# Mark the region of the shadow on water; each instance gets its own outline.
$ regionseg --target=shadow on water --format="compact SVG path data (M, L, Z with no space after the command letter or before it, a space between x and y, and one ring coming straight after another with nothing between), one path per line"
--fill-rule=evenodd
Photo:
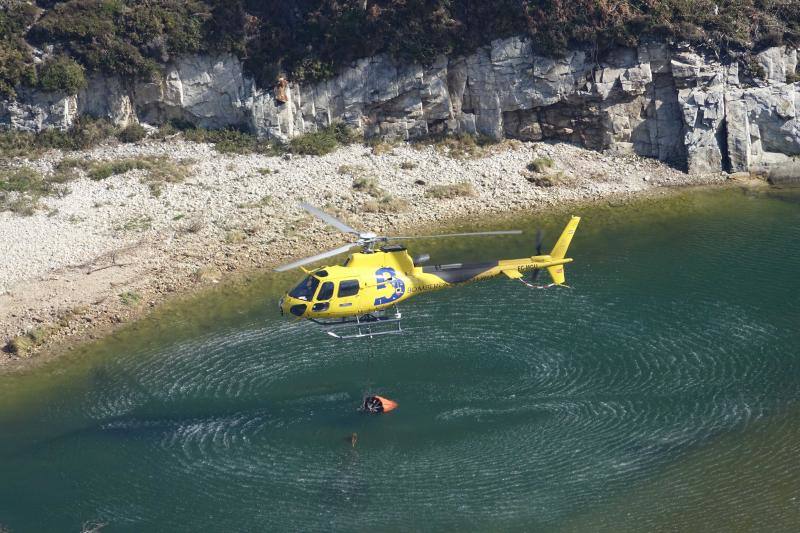
M285 529L363 529L376 526L405 529L503 528L583 530L692 529L728 529L736 516L744 525L768 513L775 530L797 521L795 487L800 486L800 470L791 460L796 448L800 340L796 326L800 321L800 209L797 194L790 191L717 190L579 209L584 218L571 250L576 260L566 271L573 290L532 291L504 279L418 297L404 306L406 335L360 343L334 342L305 324L279 318L275 302L297 275L264 274L171 304L144 320L30 373L0 377L0 522L15 531L63 531L93 519L108 523L113 530L263 529L278 523ZM434 264L531 255L536 226L545 227L547 249L570 213L556 212L488 223L463 223L443 231L522 227L526 235L500 239L411 242L413 253L430 252ZM355 410L367 390L399 400L400 408L389 415L370 418Z

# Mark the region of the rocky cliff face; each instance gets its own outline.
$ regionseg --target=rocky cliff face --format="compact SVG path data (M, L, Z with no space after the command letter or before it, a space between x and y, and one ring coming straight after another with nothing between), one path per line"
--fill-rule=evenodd
M533 140L564 140L592 148L629 152L666 161L693 172L754 170L780 164L800 153L800 83L787 83L797 77L797 50L780 47L764 51L756 57L766 79L744 80L736 63L722 63L689 49L658 44L616 49L599 59L579 49L558 60L538 54L529 41L519 38L501 39L467 57L439 58L432 66L400 65L383 56L360 60L331 80L313 85L288 85L285 102L277 101L273 91L260 89L243 74L241 63L233 56L190 56L167 66L162 82L127 85L116 79L94 78L81 94L65 96L23 91L18 101L0 102L0 123L19 129L67 128L80 113L107 118L121 125L137 121L156 125L173 118L208 128L243 127L260 135L286 139L341 120L369 135L407 139L435 133L460 132Z

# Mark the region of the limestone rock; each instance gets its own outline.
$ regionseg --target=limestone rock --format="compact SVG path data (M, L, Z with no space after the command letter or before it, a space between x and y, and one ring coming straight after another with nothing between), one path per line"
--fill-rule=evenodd
M686 46L652 43L633 48L616 48L596 58L577 48L555 59L540 52L526 36L499 39L464 57L438 57L431 65L401 64L384 55L357 60L330 80L302 85L285 80L276 87L262 89L245 75L240 60L232 55L193 55L170 62L159 80L126 84L112 78L92 77L87 88L74 96L45 94L34 91L20 91L19 100L0 102L0 125L32 131L52 127L67 129L79 113L102 117L124 126L133 121L156 125L172 119L207 128L241 127L260 136L286 140L340 121L368 135L407 139L433 134L475 133L495 138L511 137L526 140L561 140L600 150L608 149L656 158L693 172L739 171L776 164L788 156L800 154L800 83L785 83L797 70L797 49L776 46L756 56L768 79L743 87L736 62L721 62Z
M109 78L101 76L93 76L88 81L87 86L78 96L79 112L97 118L104 118L122 127L138 121L130 95L117 78Z
M797 50L786 46L780 46L767 49L763 51L756 56L756 62L763 68L767 81L782 83L786 83L789 76L796 73L798 62Z
M238 125L245 122L246 112L244 105L246 86L240 61L232 55L220 56L189 56L167 66L162 80L137 83L133 90L133 100L140 120L149 123L161 123L167 120L174 119L190 123L196 126L212 129Z
M11 128L25 131L38 132L48 128L63 130L69 129L78 115L77 96L31 90L33 91L22 91L18 100L0 101L0 124L4 124Z

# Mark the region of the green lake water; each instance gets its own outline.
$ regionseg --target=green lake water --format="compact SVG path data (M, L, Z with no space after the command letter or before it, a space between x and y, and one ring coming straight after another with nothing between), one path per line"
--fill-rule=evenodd
M505 278L417 297L403 305L405 334L368 341L335 341L307 324L280 318L276 306L280 294L298 275L265 275L174 304L108 338L27 374L0 377L0 525L13 532L79 531L86 522L106 523L105 531L494 530L563 531L797 531L800 526L800 193L727 189L695 192L620 206L576 209L584 218L571 247L566 279L573 289L530 290ZM517 219L500 227L518 226L526 236L410 243L414 253L430 251L434 263L532 255L535 226L546 228L545 249L552 244L568 212ZM386 416L367 416L356 410L366 390L396 399L401 407ZM459 229L498 228L490 222L458 225Z

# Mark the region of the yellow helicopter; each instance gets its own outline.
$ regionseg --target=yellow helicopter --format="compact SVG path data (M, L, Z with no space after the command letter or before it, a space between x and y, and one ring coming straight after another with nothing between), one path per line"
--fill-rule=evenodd
M396 305L418 294L504 275L532 287L536 286L524 280L523 273L532 270L534 283L540 270L546 269L552 279L552 285L560 286L565 284L564 265L572 261L566 253L580 220L576 215L571 218L549 254L541 254L541 231L537 237L536 256L471 264L451 264L418 266L430 260L428 255L412 259L404 246L397 244L385 244L391 241L430 238L486 236L521 234L519 230L497 231L435 235L390 237L357 231L338 219L306 203L299 206L341 232L357 236L356 242L275 268L278 273L300 267L308 275L279 301L280 313L310 320L325 327L329 335L342 339L401 333L401 315ZM321 267L311 271L304 269L304 265L341 254L359 246L362 250L350 255L342 265ZM353 328L354 334L339 333L343 327Z

